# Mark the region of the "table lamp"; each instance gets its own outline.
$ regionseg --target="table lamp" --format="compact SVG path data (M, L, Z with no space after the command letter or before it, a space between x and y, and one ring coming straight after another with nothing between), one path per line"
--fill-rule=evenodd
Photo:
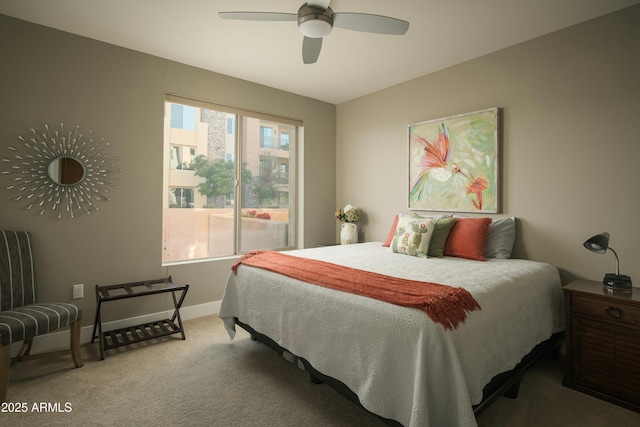
M603 254L609 249L614 254L616 261L616 273L606 273L603 279L603 284L607 289L620 290L632 291L632 283L630 277L626 275L620 275L619 270L619 260L616 252L609 245L610 234L606 232L594 236L583 243L585 247L594 253Z

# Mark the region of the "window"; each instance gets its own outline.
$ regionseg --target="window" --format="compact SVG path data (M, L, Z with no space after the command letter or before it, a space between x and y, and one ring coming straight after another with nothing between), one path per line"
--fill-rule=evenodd
M280 138L280 149L284 150L288 150L289 148L289 134L287 133L281 133Z
M169 208L194 208L194 188L170 188L169 201Z
M196 109L192 107L183 105L176 104L172 104L171 109L171 127L173 128L189 130L195 130L196 120Z
M261 125L260 130L260 147L265 148L271 148L273 145L273 129L269 127L262 127Z
M165 107L165 161L163 179L166 197L163 210L163 263L231 256L258 249L282 249L295 247L296 237L296 179L296 143L300 122L216 105L175 96L167 95ZM288 150L281 149L285 137Z
M191 163L196 156L196 147L172 145L170 147L170 169L185 170L191 170Z

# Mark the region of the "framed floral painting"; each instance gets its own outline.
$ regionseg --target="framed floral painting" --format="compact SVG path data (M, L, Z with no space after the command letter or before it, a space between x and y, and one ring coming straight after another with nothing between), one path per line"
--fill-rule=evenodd
M500 108L489 109L410 125L408 130L409 148L409 178L408 201L409 209L461 212L499 213L499 155L500 129Z

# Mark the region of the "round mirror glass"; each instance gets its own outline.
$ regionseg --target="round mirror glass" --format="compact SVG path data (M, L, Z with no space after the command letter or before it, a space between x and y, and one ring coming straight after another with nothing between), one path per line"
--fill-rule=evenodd
M48 167L48 175L56 184L63 185L74 185L79 183L85 178L85 168L83 164L75 158L68 156L61 156L51 161Z

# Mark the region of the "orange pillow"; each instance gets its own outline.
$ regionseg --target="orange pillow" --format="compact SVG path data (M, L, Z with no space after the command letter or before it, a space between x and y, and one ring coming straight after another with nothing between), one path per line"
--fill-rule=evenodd
M395 215L395 217L391 228L385 241L382 246L385 247L390 247L390 245L392 241L395 234L395 233L399 219L399 215Z
M451 230L444 248L444 255L469 259L485 261L485 245L489 226L492 222L492 218L457 218L457 221Z

